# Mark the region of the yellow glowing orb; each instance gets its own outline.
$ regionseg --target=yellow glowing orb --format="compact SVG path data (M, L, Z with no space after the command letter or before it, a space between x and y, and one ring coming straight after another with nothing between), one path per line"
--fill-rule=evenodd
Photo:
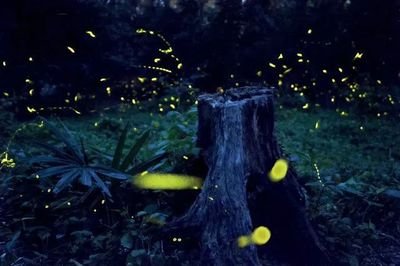
M256 228L251 235L251 239L253 243L257 245L261 245L266 244L269 240L271 236L271 232L270 231L267 227L261 226L257 228Z
M269 177L272 182L278 182L282 180L286 175L288 170L288 163L286 160L282 159L278 159L275 163L270 172L269 173Z
M248 236L244 235L239 237L238 236L237 243L238 247L243 248L251 244L251 240Z
M143 189L166 190L178 190L193 189L197 189L202 186L203 182L201 178L191 176L174 174L162 173L153 173L143 172L142 174L138 175L133 178L133 184L138 187Z

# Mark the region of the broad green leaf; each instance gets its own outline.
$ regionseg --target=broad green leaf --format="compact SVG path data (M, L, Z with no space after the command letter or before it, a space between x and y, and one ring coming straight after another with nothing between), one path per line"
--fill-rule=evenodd
M150 134L150 130L146 130L137 140L133 146L132 147L128 154L125 158L121 165L120 164L119 170L124 171L128 168L134 159L137 155L140 149L141 149L148 139Z
M37 145L40 146L45 149L51 152L55 155L63 159L72 160L74 160L74 157L69 154L63 150L55 146L50 145L45 143L33 142Z
M78 169L74 169L70 171L67 171L69 172L63 174L60 179L55 186L53 190L53 192L57 194L58 193L64 189L73 182L75 178L79 175L80 171Z
M120 172L114 169L100 166L95 166L97 167L93 167L93 170L102 175L117 179L124 180L128 179L129 177L127 174Z
M112 162L112 167L116 169L120 168L119 167L122 156L123 149L126 139L129 126L129 124L127 124L124 129L122 133L119 138L115 151Z
M168 153L162 153L162 154L154 156L154 157L137 165L136 165L127 171L129 175L135 175L143 172L151 167L156 165L164 159L166 158L167 154Z
M90 187L92 186L92 178L90 172L89 174L90 169L88 169L82 168L80 172L80 182L84 185Z
M43 169L37 172L37 176L38 175L43 178L60 175L70 171L74 169L75 168L74 165L63 165L59 166L56 166Z
M110 197L112 197L110 192L107 186L94 171L89 171L90 174L93 178L97 186L98 187L106 194Z
M84 161L84 156L82 152L81 148L79 144L76 140L75 138L65 125L60 121L58 124L61 126L62 130L61 130L52 123L47 120L43 119L46 123L46 127L56 136L56 138L65 143L68 150L78 158L82 161Z
M36 156L30 159L29 160L29 164L36 164L34 163L43 164L66 164L71 162L68 160L52 156Z

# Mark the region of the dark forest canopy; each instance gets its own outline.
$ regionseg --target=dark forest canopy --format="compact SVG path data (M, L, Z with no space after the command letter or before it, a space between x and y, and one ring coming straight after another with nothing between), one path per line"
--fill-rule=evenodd
M309 99L326 104L339 95L342 87L352 89L359 84L391 87L399 82L400 42L400 3L395 0L382 2L377 0L367 1L356 0L336 1L327 0L311 1L210 0L206 1L171 0L167 1L96 1L68 0L59 1L17 0L3 3L0 13L0 90L10 95L10 91L32 103L26 92L34 88L42 93L36 101L41 101L48 95L58 95L60 105L66 96L78 94L96 95L97 99L106 97L105 84L99 84L99 79L107 77L109 86L123 87L138 76L154 77L162 75L164 84L156 84L155 87L176 86L185 81L204 91L214 91L219 88L257 84L281 86L289 91L307 89L304 93ZM135 84L134 91L123 89L113 95L117 98L127 94L137 98L142 84ZM342 102L347 96L351 100L355 95L342 95ZM138 34L138 29L144 29L145 34ZM27 86L27 80L32 81L31 86ZM159 49L167 51L160 54Z

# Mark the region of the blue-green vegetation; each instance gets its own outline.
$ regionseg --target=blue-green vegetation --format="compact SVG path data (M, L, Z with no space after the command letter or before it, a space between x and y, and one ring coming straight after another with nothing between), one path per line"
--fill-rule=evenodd
M190 255L179 252L183 242L164 243L177 251L174 256L162 253L162 244L151 236L151 228L163 225L173 210L165 204L179 192L154 192L135 189L125 178L124 168L112 168L112 155L120 153L122 138L126 141L125 154L135 151L135 165L152 161L151 155L162 154L164 159L148 165L149 169L168 172L180 161L190 166L190 161L199 155L194 142L196 134L196 108L185 111L174 111L164 115L157 115L131 110L124 113L111 112L105 116L75 119L63 119L61 127L48 129L49 121L31 131L21 132L18 139L28 139L37 136L36 142L40 143L50 138L54 131L69 135L60 137L65 144L59 146L60 140L55 139L49 144L54 154L49 153L44 157L33 157L11 153L18 166L14 168L3 169L2 190L4 206L2 234L6 242L4 248L4 261L43 261L50 264L57 256L69 252L68 260L74 260L91 265L102 260L115 261L115 253L123 247L125 255L118 259L122 264L128 254L128 260L139 260L147 261L150 257L158 261L190 260ZM300 181L308 192L308 211L313 221L318 224L317 231L330 251L341 256L341 262L367 264L379 259L371 255L370 249L385 252L394 252L394 244L380 245L382 241L395 243L396 229L390 225L397 223L398 216L400 183L399 152L393 147L400 139L391 120L367 115L362 116L356 115L342 116L333 110L316 109L307 110L282 108L277 110L277 136L285 150L291 156L289 160L299 172ZM101 168L101 176L112 178L104 183L110 191L111 197L101 189L88 188L75 182L64 185L65 191L58 187L60 173L52 177L53 168L42 168L68 151L72 136L79 136L97 161L103 163L107 168ZM44 149L30 146L23 141L19 144L14 144L13 152L25 147L26 153L40 153ZM30 170L33 162L42 162L39 172ZM123 156L118 156L119 166L123 165ZM124 120L130 121L130 128L122 124ZM77 151L82 151L83 146L76 144ZM112 181L114 176L122 180ZM48 175L40 174L47 169ZM55 249L49 249L50 242ZM128 137L128 133L138 137ZM138 151L137 144L142 144ZM78 166L70 165L71 169Z

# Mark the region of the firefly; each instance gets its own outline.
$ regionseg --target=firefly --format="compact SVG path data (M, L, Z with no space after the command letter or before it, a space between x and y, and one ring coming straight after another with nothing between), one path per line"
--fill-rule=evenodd
M240 248L243 248L250 245L263 245L267 243L270 239L271 238L271 234L270 230L266 227L264 226L260 226L255 229L251 234L247 235L243 235L239 237L238 236L237 243Z
M177 174L159 173L149 173L146 171L141 174L134 177L133 180L133 184L138 187L143 189L166 190L177 190L194 189L194 187L201 187L203 182L201 178L190 176Z
M67 48L71 53L75 53L75 52L74 48L73 48L69 46L67 46Z
M87 33L90 37L95 38L96 36L92 31L88 30L87 32L86 30L86 35Z
M288 163L286 160L282 159L278 159L273 166L270 172L269 173L269 179L273 182L278 182L285 178L286 175L288 170Z

